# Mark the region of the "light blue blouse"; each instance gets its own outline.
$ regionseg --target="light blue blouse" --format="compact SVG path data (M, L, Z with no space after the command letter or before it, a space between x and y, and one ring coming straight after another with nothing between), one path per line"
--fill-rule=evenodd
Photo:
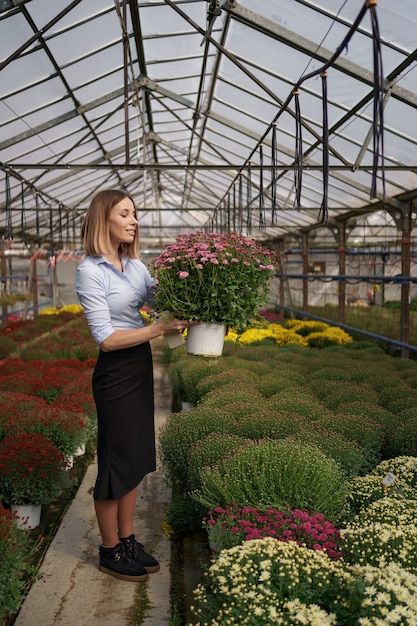
M139 311L146 301L153 308L153 296L156 284L145 265L141 261L126 257L122 257L123 273L101 256L87 256L79 265L76 272L75 287L80 303L84 310L89 328L96 343L100 344L116 330L121 329L132 329L143 327L146 323Z

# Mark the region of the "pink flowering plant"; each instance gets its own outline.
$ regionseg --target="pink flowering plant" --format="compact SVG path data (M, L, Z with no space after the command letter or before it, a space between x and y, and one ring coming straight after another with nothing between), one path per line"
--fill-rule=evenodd
M250 320L257 317L258 309L266 302L270 279L274 273L277 261L275 253L254 240L235 233L222 234L198 232L178 235L175 244L167 247L152 264L151 270L158 284L156 295L156 305L159 310L169 310L178 318L195 320L210 323L219 323L242 330Z
M342 557L342 553L340 531L321 514L295 508L287 507L283 511L270 508L264 511L254 507L232 504L225 507L216 507L208 513L208 517L203 519L203 526L207 531L211 547L217 551L230 548L246 541L271 537L284 542L294 541L297 545L302 546L318 551L325 551L330 558L338 559Z

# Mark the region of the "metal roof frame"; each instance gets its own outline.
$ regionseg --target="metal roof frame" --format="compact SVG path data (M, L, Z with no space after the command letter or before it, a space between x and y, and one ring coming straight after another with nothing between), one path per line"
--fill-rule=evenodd
M382 55L387 68L384 78L384 107L386 147L384 158L385 195L381 190L382 168L377 171L377 196L371 199L373 121L370 109L375 93L371 56L374 37L365 19L356 25L348 51L337 48L365 6L360 0L345 0L336 11L331 0L258 0L255 12L250 0L125 0L21 1L3 2L0 15L1 82L0 165L5 177L0 183L0 231L5 245L22 240L29 246L56 247L57 238L67 248L80 249L80 226L91 196L102 187L123 187L135 197L138 206L142 243L148 249L168 245L180 231L214 227L225 210L244 212L239 226L260 240L270 241L324 226L317 221L323 194L323 134L320 91L315 82L302 83L303 176L301 209L296 211L294 180L297 171L293 103L289 97L294 86L302 82L310 65L329 64L335 87L329 94L329 219L360 220L371 214L381 214L381 222L398 228L391 211L411 210L414 221L417 190L417 50L411 48L416 24L412 0L404 0L394 17L386 0L376 8L380 22ZM240 177L252 188L250 206L230 206L230 196ZM277 162L272 165L272 141L267 132L278 110L285 106L278 128ZM278 208L271 212L271 170L276 171ZM265 224L259 225L259 197L264 202ZM257 150L261 142L265 149L261 164ZM253 157L249 176L246 162Z

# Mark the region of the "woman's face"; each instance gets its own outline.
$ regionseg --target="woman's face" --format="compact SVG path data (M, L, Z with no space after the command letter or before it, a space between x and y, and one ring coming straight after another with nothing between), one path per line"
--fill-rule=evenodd
M128 197L123 199L112 208L109 215L108 223L110 239L112 243L117 247L122 243L131 243L135 240L138 224L136 217L136 211L132 202Z

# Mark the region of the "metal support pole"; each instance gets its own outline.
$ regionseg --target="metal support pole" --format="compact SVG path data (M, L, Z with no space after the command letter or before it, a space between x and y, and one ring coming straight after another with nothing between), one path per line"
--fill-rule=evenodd
M279 300L281 304L285 304L285 279L283 275L281 275L279 281L279 286L280 284L279 291L280 297L279 295Z
M411 207L410 210L404 212L402 220L402 238L401 243L402 251L401 258L402 276L410 276L411 266L411 243L410 239L411 231ZM400 340L405 343L409 343L410 335L410 282L404 281L401 285L401 323L400 321L401 335ZM409 358L410 354L408 349L403 349L400 355L404 358Z
M401 245L401 274L403 279L410 277L411 269L411 234L416 222L416 211L413 207L413 201L398 206L392 207L387 209L393 218L397 227L401 232L402 236L399 242ZM411 319L410 312L410 284L409 280L401 280L401 301L400 324L401 342L409 345L410 331L410 323ZM401 358L410 358L410 350L404 347L401 351Z
M338 229L339 251L339 275L346 276L346 222L341 222L341 223ZM338 321L343 324L345 323L346 313L346 280L342 278L339 282L338 313Z
M56 258L53 259L52 268L52 297L53 303L52 305L54 308L58 308L57 301L58 303L58 278L57 265Z
M3 287L3 295L7 296L8 290L8 286L7 263L7 259L3 253L1 256L1 272ZM7 325L8 317L8 308L7 304L3 304L2 309L2 316L4 325Z
M31 260L31 285L32 297L33 303L34 317L37 317L39 313L38 285L37 270L37 259L35 258Z
M303 250L302 254L303 264L303 274L304 274L302 290L302 308L303 312L308 312L308 280L307 278L309 266L308 262L309 258L308 252L309 244L309 240L308 233L303 233L302 238L302 244Z

